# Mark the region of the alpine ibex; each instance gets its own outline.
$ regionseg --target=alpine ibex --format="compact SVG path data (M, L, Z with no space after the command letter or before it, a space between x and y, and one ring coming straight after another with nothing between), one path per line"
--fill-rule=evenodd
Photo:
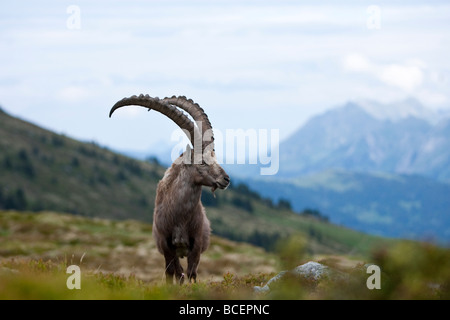
M185 152L168 168L158 185L157 190L153 220L153 235L159 252L164 255L166 267L165 271L167 283L172 284L174 273L178 283L182 284L185 278L179 258L187 257L188 266L187 273L189 280L196 282L197 272L201 253L205 251L209 245L210 229L210 224L201 201L202 186L211 187L213 192L218 188L226 189L230 183L230 178L216 160L214 149L214 139L211 124L203 109L191 100L184 97L175 97L160 99L142 95L123 99L117 102L110 111L110 117L115 110L123 106L136 105L160 112L175 122L183 131L191 142L193 149L188 145ZM178 107L187 112L195 121L191 121Z

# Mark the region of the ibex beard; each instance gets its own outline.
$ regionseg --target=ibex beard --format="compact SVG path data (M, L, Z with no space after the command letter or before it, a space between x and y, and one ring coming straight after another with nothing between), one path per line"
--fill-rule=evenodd
M209 247L211 229L210 224L201 201L202 186L210 187L213 192L217 189L226 189L230 183L230 178L218 163L214 151L214 138L211 125L207 116L202 108L191 100L184 97L174 97L161 99L142 95L122 99L115 104L110 112L110 117L117 108L130 105L136 105L160 112L175 122L186 134L195 149L192 149L188 146L184 152L166 171L157 188L153 220L153 236L159 251L165 258L165 267L166 283L173 284L174 275L177 282L181 284L185 281L184 270L180 263L180 258L187 257L187 276L190 282L197 280L197 272L201 254ZM190 120L178 107L190 114L196 123Z

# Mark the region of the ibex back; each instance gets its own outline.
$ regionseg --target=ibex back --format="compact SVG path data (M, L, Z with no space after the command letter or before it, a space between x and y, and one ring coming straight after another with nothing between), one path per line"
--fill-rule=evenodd
M231 181L224 170L217 162L214 150L214 138L211 125L207 116L202 108L191 100L181 97L175 97L162 99L141 95L122 99L115 104L110 112L110 117L117 108L130 105L136 105L160 112L175 122L184 132L192 144L193 149L188 145L185 152L168 168L158 185L157 190L153 220L153 235L159 252L165 256L165 271L167 283L173 283L173 275L181 285L185 279L184 272L179 259L187 256L187 274L189 281L196 281L200 255L209 247L210 229L210 224L201 201L202 186L211 187L213 192L218 188L226 189ZM178 107L189 113L195 122L191 121Z

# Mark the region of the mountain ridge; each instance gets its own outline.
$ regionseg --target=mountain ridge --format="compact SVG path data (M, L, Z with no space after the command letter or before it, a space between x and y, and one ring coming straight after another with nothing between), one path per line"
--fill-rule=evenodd
M310 119L307 123L280 144L280 165L279 176L299 176L310 173L319 172L330 168L352 170L376 171L405 174L420 174L445 182L450 182L450 172L444 168L450 167L450 153L445 147L450 145L450 120L446 118L440 120L437 124L433 125L425 120L410 115L396 121L375 118L357 104L351 102L339 108L333 109Z
M448 117L448 110L443 110L437 111L426 108L421 102L414 98L410 97L403 100L393 102L384 104L373 100L358 100L354 102L375 118L381 120L388 120L395 122L408 117L413 117L425 120L431 124L436 124L443 115Z
M277 175L263 177L258 175L256 166L243 166L235 173L252 188L275 201L282 198L291 201L293 209L299 211L307 207L319 210L329 217L331 222L344 225L362 231L379 235L420 239L428 238L450 244L450 204L448 200L450 181L450 119L445 117L436 124L403 111L403 115L395 119L381 119L375 117L355 102L350 102L342 106L323 113L312 118L289 137L280 143L280 168Z

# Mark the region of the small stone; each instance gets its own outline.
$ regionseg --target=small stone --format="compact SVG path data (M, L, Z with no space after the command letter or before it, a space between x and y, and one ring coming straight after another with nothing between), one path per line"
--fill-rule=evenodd
M301 276L308 278L312 278L317 281L318 280L324 277L329 275L330 271L328 267L316 262L310 261L293 269L293 274Z

